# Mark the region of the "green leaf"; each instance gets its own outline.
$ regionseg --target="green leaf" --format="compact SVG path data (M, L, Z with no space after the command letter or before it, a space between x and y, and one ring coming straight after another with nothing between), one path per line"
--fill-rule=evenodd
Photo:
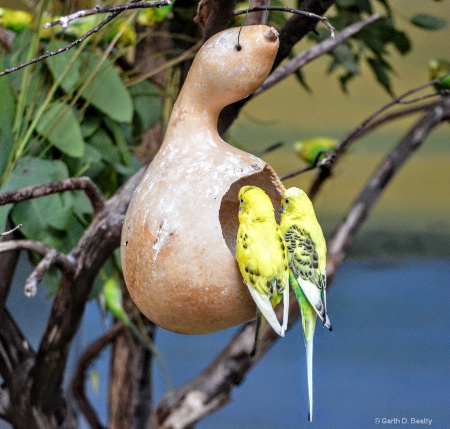
M50 106L44 113L38 123L36 128L38 133L49 140L49 142L65 154L75 158L83 156L84 150L84 141L77 118L72 108L64 103L58 102L54 102Z
M416 15L411 18L411 23L416 26L426 30L434 31L443 29L447 27L447 20L442 18L427 14L422 13Z
M390 69L387 63L379 59L369 58L367 61L369 65L374 73L377 80L390 95L394 96L391 86L390 78L388 72Z
M88 77L89 83L80 95L92 105L115 121L127 123L131 123L133 115L133 105L131 97L120 76L111 62L107 59L103 60L97 54L90 54L87 59L86 69L82 73ZM97 73L95 71L100 61L103 61Z
M135 116L139 128L142 132L156 125L160 119L162 110L162 104L156 87L148 81L143 81L130 88L130 93L134 102Z
M76 51L71 50L64 52L57 55L53 55L45 60L55 81L59 78L64 72L68 64L76 53ZM79 58L77 58L66 73L60 84L61 87L65 92L70 93L74 90L80 78L80 68L81 62ZM59 40L52 40L47 46L47 51L51 51L59 49L67 45L66 42Z
M21 231L26 237L44 242L52 246L61 247L65 232L70 227L73 208L72 194L67 193L56 194L34 199L15 204L11 211L11 217L15 224L23 223ZM2 191L19 189L23 187L45 183L66 178L68 174L66 165L60 161L43 160L33 157L25 157L19 160L2 188ZM2 216L5 216L5 211L0 211ZM11 204L8 211L11 209Z
M88 140L89 144L91 144L101 155L104 160L111 164L120 163L120 158L116 148L114 145L113 141L106 131L102 128L99 128Z

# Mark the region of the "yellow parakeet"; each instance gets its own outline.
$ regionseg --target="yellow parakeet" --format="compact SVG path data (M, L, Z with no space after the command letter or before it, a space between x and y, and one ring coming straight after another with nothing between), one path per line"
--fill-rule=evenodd
M325 157L327 152L331 151L337 146L338 140L327 137L315 137L313 138L297 141L294 145L294 149L297 153L301 159L307 163L312 165L320 161Z
M317 314L320 317L325 327L332 330L326 309L326 244L322 230L317 220L312 203L304 191L298 188L289 188L285 193L281 203L280 227L283 232L289 255L290 279L290 285L296 296L301 311L305 345L306 349L307 371L309 402L309 412L308 419L312 422L313 407L312 370L313 348L313 340Z
M257 306L257 326L254 346L252 356L256 351L259 345L264 327L267 321L279 336L283 336L287 327L289 304L289 274L287 249L279 226L276 222L273 205L268 195L260 188L253 186L243 186L239 193L239 226L236 247L236 258L245 283ZM283 300L283 320L281 325L277 318L273 308Z

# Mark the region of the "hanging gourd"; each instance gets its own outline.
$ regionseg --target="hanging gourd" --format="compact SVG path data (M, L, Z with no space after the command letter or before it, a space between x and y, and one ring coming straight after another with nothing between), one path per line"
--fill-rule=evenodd
M173 109L163 144L135 191L127 212L122 232L121 253L124 277L131 296L141 311L156 324L168 330L186 334L204 334L227 328L251 319L255 317L255 305L242 279L235 257L236 234L238 229L238 192L243 185L251 184L264 189L278 209L284 188L272 168L260 159L228 144L218 135L217 126L219 112L226 106L250 95L261 85L270 72L278 47L278 35L275 29L264 25L243 27L238 41L239 28L228 29L210 38L198 52Z

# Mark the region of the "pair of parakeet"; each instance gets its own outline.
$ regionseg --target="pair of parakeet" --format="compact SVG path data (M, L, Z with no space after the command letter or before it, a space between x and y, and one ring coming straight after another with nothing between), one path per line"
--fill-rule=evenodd
M259 346L266 321L282 337L287 327L289 303L289 284L293 290L301 311L307 361L307 372L309 403L309 411L308 420L312 420L313 399L312 394L312 373L313 339L317 315L321 318L324 326L331 330L331 325L326 312L326 243L320 226L316 218L312 203L304 191L297 188L291 188L285 191L281 204L280 226L276 222L273 205L268 195L260 188L253 186L243 186L239 193L239 226L236 247L236 258L245 283L257 306L257 325L255 343L252 353L253 355ZM283 318L281 325L273 308L283 300Z

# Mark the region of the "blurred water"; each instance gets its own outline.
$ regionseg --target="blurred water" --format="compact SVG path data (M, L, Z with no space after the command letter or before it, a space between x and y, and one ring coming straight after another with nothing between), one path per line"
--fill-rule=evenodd
M399 419L397 424L403 428L427 426L420 424L411 424L411 418L432 419L431 428L436 429L450 428L450 367L449 363L450 349L448 305L450 301L450 261L435 259L408 259L392 262L366 261L350 261L345 263L337 276L329 294L329 312L334 328L332 333L318 327L315 339L314 372L314 422L307 423L307 395L305 357L300 325L295 325L248 375L240 387L234 391L230 405L208 417L197 425L197 429L290 429L302 427L314 428L368 428L394 425L396 421L377 425L375 419ZM157 346L167 359L167 367L175 386L187 381L201 371L234 334L237 328L206 336L185 336L159 330L157 336ZM36 346L43 328L49 305L41 293L36 301L24 297L20 288L15 286L15 291L8 304L20 325ZM102 420L106 423L108 352L104 352L92 367L100 373L100 390L95 394L88 385L89 396L98 409ZM88 308L74 350L77 355L102 329L96 306L93 302ZM154 374L154 393L155 403L164 393L168 384L156 364ZM69 380L75 360L73 355L69 368Z

